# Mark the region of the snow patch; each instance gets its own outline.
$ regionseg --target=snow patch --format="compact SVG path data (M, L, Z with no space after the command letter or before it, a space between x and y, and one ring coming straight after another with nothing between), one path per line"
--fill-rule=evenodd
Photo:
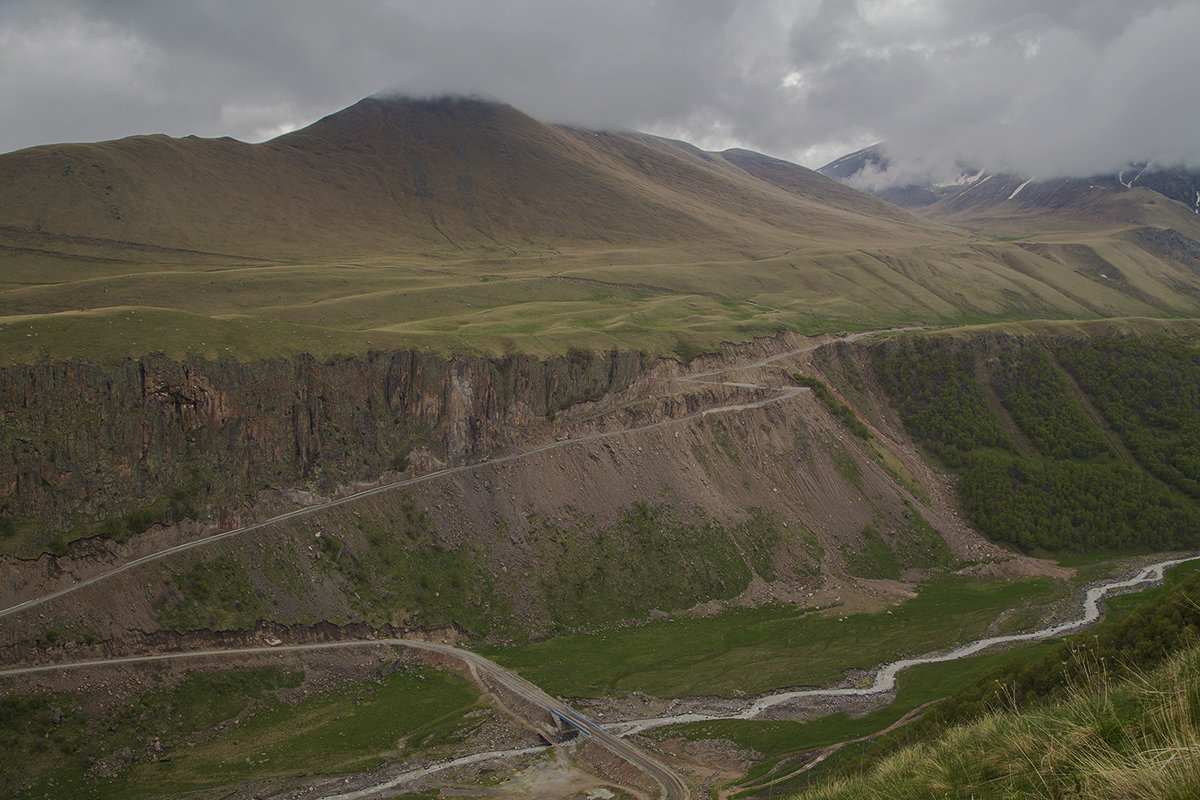
M972 184L965 189L963 191L961 194L964 195L968 192L984 184L994 176L988 175L977 182Z
M1132 189L1134 185L1151 165L1148 164L1143 167L1127 182L1123 178L1125 170L1121 170L1118 175L1118 181L1127 188Z
M1033 179L1031 179L1026 181L1020 185L1009 195L1008 200L1013 200L1025 187L1031 183Z
M950 188L954 187L967 186L974 183L985 176L986 171L982 170L973 174L962 172L951 181L934 184L938 188Z

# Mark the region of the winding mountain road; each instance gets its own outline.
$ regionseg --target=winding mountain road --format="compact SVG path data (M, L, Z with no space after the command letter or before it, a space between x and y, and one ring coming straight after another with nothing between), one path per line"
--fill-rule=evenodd
M609 751L652 776L659 784L663 792L662 796L671 800L683 800L688 797L688 791L678 775L629 742L609 732L601 726L548 694L527 680L474 653L445 645L405 640L396 640L406 646L445 653L460 658L477 670L486 674L512 692L563 720Z
M744 411L782 402L810 390L805 387L772 387L745 383L701 380L712 376L757 368L773 362L804 353L830 342L855 340L869 334L864 332L837 338L824 339L749 364L733 365L716 370L674 378L677 382L727 386L771 393L762 400L721 406L689 413L670 419L638 426L583 435L549 443L518 452L435 471L414 477L392 482L321 503L305 506L253 524L213 534L145 555L52 592L0 609L0 618L30 609L142 565L234 537L261 530L286 521L307 516L372 496L413 486L448 476L511 462L534 455L591 441L648 431L706 417L713 414Z
M575 728L597 744L654 778L667 800L685 800L689 791L677 774L621 736L680 722L755 718L769 708L800 698L827 698L876 695L893 691L898 673L913 665L962 659L999 644L1051 638L1081 628L1100 617L1099 599L1111 591L1159 582L1168 567L1200 558L1200 554L1151 564L1131 579L1104 584L1088 590L1081 617L1033 632L980 639L945 652L901 660L879 667L870 687L793 690L760 697L738 712L698 713L621 722L606 729L519 676L477 654L451 646L416 640L393 638L218 649L126 657L0 669L0 677L107 666L186 659L388 646L400 646L436 652L462 660L471 670ZM835 339L828 338L753 362L674 378L681 383L711 384L762 392L768 396L756 401L719 406L644 425L593 433L470 464L447 468L294 510L254 524L222 532L147 554L61 589L0 610L0 619L24 611L144 564L358 500L459 473L471 471L586 442L656 429L712 415L758 408L788 400L809 389L791 386L773 387L744 382L709 380L715 376L758 368L811 350ZM873 331L841 337L842 342L858 339ZM381 790L377 787L352 794L357 797Z
M200 538L142 556L52 592L0 609L0 619L32 609L63 596L143 565L237 536L259 531L282 522L318 513L334 507L452 475L510 462L537 454L590 441L648 431L716 414L744 411L784 401L809 390L803 387L771 387L742 382L704 380L724 373L751 369L812 350L830 340L824 339L811 342L802 347L749 364L740 364L677 378L678 382L719 385L764 392L767 396L760 400L705 409L658 422L610 431L604 431L553 442L516 453L440 470L383 485L325 502L296 509L260 522ZM410 640L390 639L384 640L203 651L79 662L74 664L0 670L0 676L26 674L56 669L68 669L219 655L247 655L265 652L298 651L342 647L393 644L443 652L459 658L513 692L572 725L614 754L652 776L662 788L663 796L669 800L682 800L688 796L687 788L676 774L630 743L614 735L522 678L475 654L448 646ZM843 339L854 339L866 334L853 334Z
M604 748L652 776L659 783L664 799L679 800L689 797L687 787L674 772L621 737L672 724L729 719L754 719L767 709L798 698L864 697L893 691L898 674L911 666L963 659L1000 644L1047 639L1078 630L1100 618L1100 599L1115 590L1144 588L1161 582L1169 567L1200 559L1200 554L1148 564L1131 578L1110 581L1087 589L1079 617L1030 632L979 639L944 652L892 662L878 667L871 686L795 690L767 695L749 702L740 712L695 713L622 722L603 727L514 673L475 653L444 644L396 638L204 650L0 669L1 677L119 665L201 658L388 646L410 647L445 654L460 659L478 675L484 675L527 701L570 724ZM377 787L370 791L356 792L349 796L366 796L385 787Z
M716 370L678 377L678 382L721 385L767 393L763 399L705 409L658 422L610 431L604 431L553 442L512 454L445 469L386 484L329 501L296 509L260 522L203 537L136 558L58 590L0 609L0 619L20 613L137 567L181 553L376 495L461 473L508 462L589 441L652 430L716 414L742 411L779 403L809 390L803 387L770 387L750 383L704 380L724 373L745 371L812 350L835 339L822 338L798 348L748 364L736 364ZM223 656L392 644L442 652L457 657L523 698L572 725L617 756L652 776L660 785L665 799L683 800L689 793L678 775L630 743L614 735L524 679L478 655L449 646L404 639L376 640L201 651L97 660L57 665L0 669L0 676L27 674L46 671L211 656ZM842 338L845 342L868 335L860 332Z
M662 797L668 800L686 800L689 796L688 790L678 775L636 746L614 734L518 675L508 671L483 656L448 645L417 640L393 638L201 650L185 652L88 660L79 662L0 669L0 677L15 676L58 671L210 657L224 657L240 655L255 655L351 648L398 646L435 652L461 659L477 675L486 676L509 691L569 724L615 755L650 775L662 788Z

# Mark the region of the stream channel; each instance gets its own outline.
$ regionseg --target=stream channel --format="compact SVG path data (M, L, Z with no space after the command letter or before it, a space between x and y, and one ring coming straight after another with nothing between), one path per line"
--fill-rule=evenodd
M952 661L970 657L994 646L1049 639L1076 631L1098 620L1101 616L1100 600L1112 592L1146 589L1161 582L1168 568L1200 559L1200 554L1162 561L1144 567L1130 578L1102 583L1086 589L1081 614L1078 618L1057 623L1031 632L987 637L942 652L894 661L878 668L871 686L791 690L763 696L747 703L744 709L734 711L694 712L605 724L605 728L613 734L625 736L675 724L733 719L752 720L768 709L798 700L810 700L872 697L894 691L898 674L911 666ZM357 800L404 784L438 771L492 759L501 760L530 754L547 748L526 748L518 750L483 753L439 763L401 774L393 774L383 782L336 794L307 795L324 800Z

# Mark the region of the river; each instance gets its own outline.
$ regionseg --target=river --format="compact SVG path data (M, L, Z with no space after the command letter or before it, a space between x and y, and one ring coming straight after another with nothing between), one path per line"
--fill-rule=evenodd
M748 702L743 710L708 713L690 713L605 724L605 729L612 734L626 736L674 724L735 719L752 720L771 708L799 699L830 699L877 696L894 691L899 673L913 666L965 659L997 645L1044 640L1077 631L1101 618L1100 601L1108 594L1122 590L1148 587L1163 581L1167 568L1200 559L1200 554L1161 561L1141 568L1133 577L1099 584L1086 590L1079 617L1030 632L987 637L942 652L894 661L879 668L870 686L794 690L769 694ZM537 747L484 753L444 762L397 775L353 791L333 795L317 794L321 800L357 800L413 781L439 771L491 759L505 760L545 750Z
M881 695L895 690L898 673L913 666L945 662L966 658L998 645L1049 639L1078 630L1098 620L1101 615L1100 600L1109 593L1157 583L1163 580L1166 569L1177 565L1200 559L1200 553L1192 556L1167 560L1146 566L1131 578L1096 585L1086 590L1080 617L1026 633L995 636L977 640L949 650L917 657L901 659L881 666L876 673L872 685L865 687L848 687L793 690L766 695L750 702L740 711L724 710L712 713L689 713L615 723L606 727L615 734L628 735L674 724L732 719L754 719L770 708L801 699L832 699Z

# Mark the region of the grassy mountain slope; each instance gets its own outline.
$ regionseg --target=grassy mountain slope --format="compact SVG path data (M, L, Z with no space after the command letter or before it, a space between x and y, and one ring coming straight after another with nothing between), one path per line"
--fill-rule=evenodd
M285 625L316 635L347 622L491 643L613 631L667 614L711 613L732 603L879 610L938 572L993 576L1046 569L986 541L959 519L962 509L992 538L1033 552L1193 545L1200 520L1195 458L1200 364L1192 341L1080 339L1060 332L1022 340L988 331L831 348L757 368L766 386L788 386L794 370L811 390L781 404L701 415L701 410L762 399L745 384L680 386L678 363L728 342L799 331L873 329L896 324L1200 315L1200 228L1184 206L1137 191L1051 195L974 233L917 217L795 166L742 150L716 154L655 137L544 125L510 108L474 100L369 100L266 144L147 136L96 144L34 148L0 157L0 379L4 391L0 549L26 559L2 558L4 604L52 590L147 553L379 481L463 469L143 565L5 623L0 644L11 657L177 644L179 633L234 641ZM786 335L739 351L743 363L799 345ZM960 506L943 475L914 455L916 441L960 481ZM912 647L941 645L952 636L941 617ZM950 221L973 226L1016 191ZM788 664L762 673L786 683Z
M820 767L825 777L807 776L812 787L797 798L1060 797L1099 798L1192 797L1200 786L1195 754L1197 688L1200 684L1200 649L1196 645L1196 597L1200 584L1194 574L1179 585L1138 606L1132 613L1059 643L1038 659L1016 654L931 708L923 717L871 743L845 749Z
M801 197L781 193L691 146L643 135L585 131L542 124L505 105L453 98L424 101L369 98L304 128L258 146L235 141L143 136L96 144L35 147L0 158L7 200L0 226L55 237L86 237L216 253L273 258L425 251L432 248L557 246L578 241L638 245L701 241L709 248L724 242L727 250L747 243L749 235L790 238L797 228L818 236L839 217L823 208L821 191L838 193L841 187L829 180ZM928 224L877 204L876 236L891 239L895 227L928 228Z
M1048 233L1087 230L1102 230L1133 225L1177 226L1194 234L1197 224L1195 209L1150 188L1122 184L1115 178L1067 178L1034 182L1014 175L999 174L986 176L921 210L922 215L956 225L998 232L1027 232Z
M0 365L74 356L110 360L153 352L248 358L310 352L321 356L408 347L445 351L562 353L573 347L638 349L687 356L726 341L744 341L790 329L811 332L903 324L1125 315L1186 316L1200 313L1197 276L1176 245L1200 240L1195 224L1161 203L1156 214L1113 216L1098 230L1086 208L1073 218L1087 234L1013 242L972 235L913 215L798 166L745 151L711 153L658 137L545 125L507 106L466 99L370 99L264 144L144 135L103 143L36 147L0 156L0 330ZM1023 220L1015 233L1045 232Z
M981 799L1018 797L1041 798L1072 797L1121 800L1194 797L1200 790L1200 776L1193 753L1198 732L1194 723L1196 688L1200 683L1200 655L1194 649L1157 671L1137 679L1083 691L1062 705L1019 715L996 715L948 733L936 742L906 750L878 766L868 777L839 781L795 796L802 799L971 797Z

